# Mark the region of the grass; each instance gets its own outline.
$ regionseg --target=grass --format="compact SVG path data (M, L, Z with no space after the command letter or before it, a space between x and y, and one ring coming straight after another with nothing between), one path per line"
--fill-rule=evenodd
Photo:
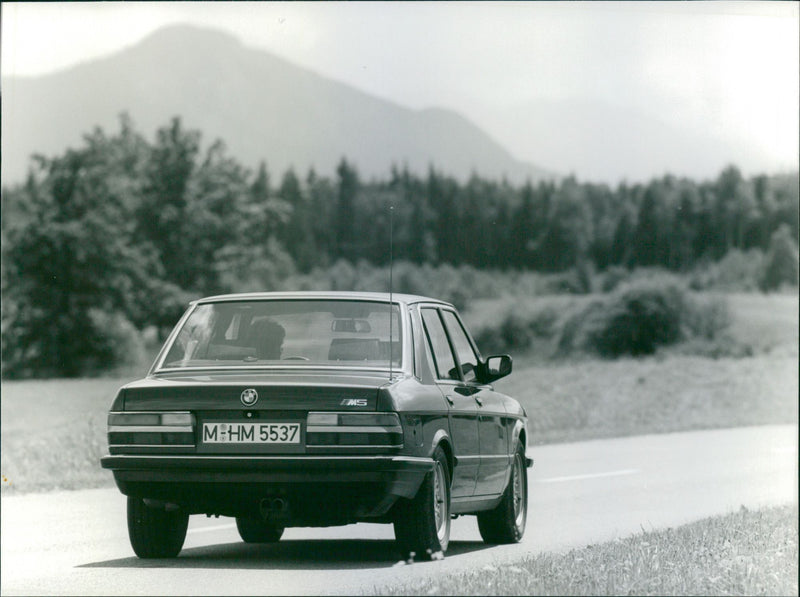
M557 361L530 355L516 355L514 374L496 384L498 389L520 399L529 414L532 445L639 434L777 423L798 422L797 295L733 295L730 299L733 321L730 332L734 341L756 346L747 358L713 358L683 354L679 350L644 359L599 360L587 358ZM2 381L0 456L3 494L107 486L113 485L110 473L99 466L99 459L106 451L106 412L118 388L134 376L109 379ZM468 316L471 325L477 317L491 318L493 308L486 302ZM559 313L559 302L572 304L583 297L545 297Z
M130 379L69 379L2 382L0 412L2 416L2 434L0 438L0 465L2 469L2 494L61 489L75 489L113 485L110 472L100 468L99 459L107 450L106 425L107 412L117 390Z
M565 554L551 553L533 556L501 566L488 565L470 572L431 576L405 585L373 588L370 594L391 595L690 595L798 595L798 508L794 505L754 511L744 509L732 514L712 518L676 528L650 532L604 544L573 550Z
M754 354L759 353L777 355L792 356L796 359L798 355L798 337L800 329L798 325L798 296L794 294L774 294L768 295L739 293L727 295L732 317L729 333L736 340L751 347Z
M518 398L529 416L530 444L538 444L689 430L781 423L796 423L798 419L798 374L796 357L761 355L740 359L712 359L677 355L638 359L629 358L612 361L588 360L565 363L522 365L517 360L514 374L496 384L497 389Z

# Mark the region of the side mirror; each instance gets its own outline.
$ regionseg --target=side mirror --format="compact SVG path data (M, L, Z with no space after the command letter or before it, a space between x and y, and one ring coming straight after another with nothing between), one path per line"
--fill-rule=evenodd
M512 370L512 358L508 355L494 355L486 358L481 369L482 369L481 382L488 383L500 379L510 374Z

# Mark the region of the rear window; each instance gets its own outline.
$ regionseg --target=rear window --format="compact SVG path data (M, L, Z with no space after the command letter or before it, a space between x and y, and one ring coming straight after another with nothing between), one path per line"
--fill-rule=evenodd
M339 300L265 300L210 303L197 305L179 329L158 368L247 367L301 365L348 366L388 368L391 360L394 367L400 367L402 351L399 309L396 304L391 307L391 327L389 304L369 301Z

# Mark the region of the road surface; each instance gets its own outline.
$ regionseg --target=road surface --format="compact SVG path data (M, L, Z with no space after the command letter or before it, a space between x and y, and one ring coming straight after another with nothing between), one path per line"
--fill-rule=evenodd
M4 595L214 595L355 594L430 575L499 564L545 551L559 551L679 524L740 509L798 502L798 427L789 425L655 435L529 448L536 464L529 470L530 510L526 535L519 545L488 547L481 542L474 516L453 520L450 548L444 560L399 567L391 525L363 524L324 529L288 529L277 545L247 545L240 541L232 519L191 516L185 547L176 560L147 561L137 559L129 546L125 518L125 498L114 488L2 497L0 592Z

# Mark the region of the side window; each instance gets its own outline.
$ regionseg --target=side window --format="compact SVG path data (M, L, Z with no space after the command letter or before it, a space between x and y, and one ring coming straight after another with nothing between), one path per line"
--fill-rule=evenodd
M427 338L434 358L438 379L454 379L459 380L452 352L442 323L436 310L434 309L422 309L421 311Z
M470 343L462 326L455 315L452 311L443 311L442 313L457 355L459 365L465 381L476 381L477 357Z

